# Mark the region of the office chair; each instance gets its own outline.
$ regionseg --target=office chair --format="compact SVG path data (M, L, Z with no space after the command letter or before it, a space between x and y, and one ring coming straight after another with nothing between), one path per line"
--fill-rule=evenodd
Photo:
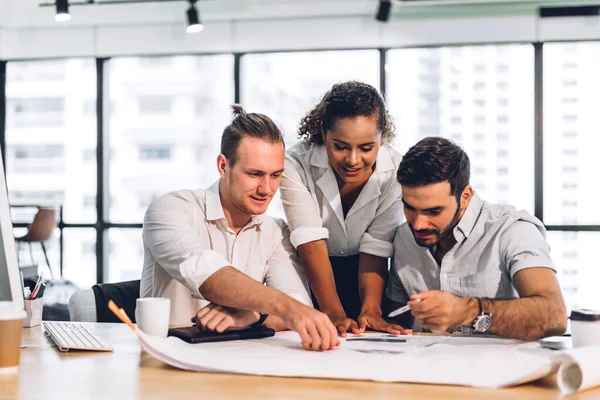
M41 246L51 277L54 278L53 271L48 258L46 247L44 242L50 238L56 226L56 210L49 208L39 208L31 224L28 228L27 232L23 237L15 238L16 244L24 243L28 244L32 262L33 260L33 254L31 244L33 242L39 242Z
M123 282L100 284L95 285L90 289L75 292L69 299L69 312L71 321L86 322L121 322L108 308L108 301L112 299L119 307L124 309L132 322L136 323L135 316L136 301L139 297L140 289L140 280L135 280Z

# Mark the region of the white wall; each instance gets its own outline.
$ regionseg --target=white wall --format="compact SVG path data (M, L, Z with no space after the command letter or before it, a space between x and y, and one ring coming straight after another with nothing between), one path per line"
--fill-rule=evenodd
M579 40L596 40L600 39L600 16L594 16L592 17L579 17L557 18L546 18L539 24L538 39L542 41Z
M202 33L187 35L182 23L128 26L73 27L55 28L5 28L0 30L0 58L5 60L73 56L109 56L118 55L264 51L298 49L399 47L459 43L536 41L536 20L534 16L411 20L395 20L385 24L378 23L371 17L326 18L274 21L209 22Z

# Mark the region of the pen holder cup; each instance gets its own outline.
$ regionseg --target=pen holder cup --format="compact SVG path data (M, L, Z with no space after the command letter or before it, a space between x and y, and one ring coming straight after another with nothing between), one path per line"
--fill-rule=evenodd
M43 304L43 297L33 300L24 300L25 305L26 317L23 321L23 327L34 327L40 325L42 320Z

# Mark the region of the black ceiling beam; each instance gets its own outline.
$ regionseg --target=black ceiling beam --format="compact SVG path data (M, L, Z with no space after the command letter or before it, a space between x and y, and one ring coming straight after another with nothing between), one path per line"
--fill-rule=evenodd
M539 7L539 16L542 18L569 17L577 17L596 16L600 15L600 5L592 5L590 6L585 6L543 7Z

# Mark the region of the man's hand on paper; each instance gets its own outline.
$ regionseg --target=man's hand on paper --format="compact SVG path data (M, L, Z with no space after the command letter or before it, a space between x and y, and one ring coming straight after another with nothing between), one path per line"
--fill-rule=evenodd
M230 328L245 328L257 321L260 317L259 313L252 311L221 306L216 304L211 303L198 311L195 317L192 318L192 322L196 324L200 330L207 331L215 331L220 333Z
M368 310L363 310L358 318L359 330L353 333L364 333L367 328L378 331L383 332L387 332L391 334L397 335L402 334L409 334L413 331L410 329L406 329L401 326L397 324L390 323L383 318L380 310L379 312Z
M340 342L337 337L337 332L335 327L330 319L326 314L298 302L280 316L287 328L296 332L300 335L302 341L302 345L305 349L320 350L327 350L332 349L340 344Z
M414 317L418 319L423 328L438 331L449 331L454 330L461 325L470 325L477 316L478 311L472 309L470 299L457 296L448 292L435 290L433 291L425 291L410 297L411 301L408 302L411 308L411 312ZM417 302L418 298L421 301Z

